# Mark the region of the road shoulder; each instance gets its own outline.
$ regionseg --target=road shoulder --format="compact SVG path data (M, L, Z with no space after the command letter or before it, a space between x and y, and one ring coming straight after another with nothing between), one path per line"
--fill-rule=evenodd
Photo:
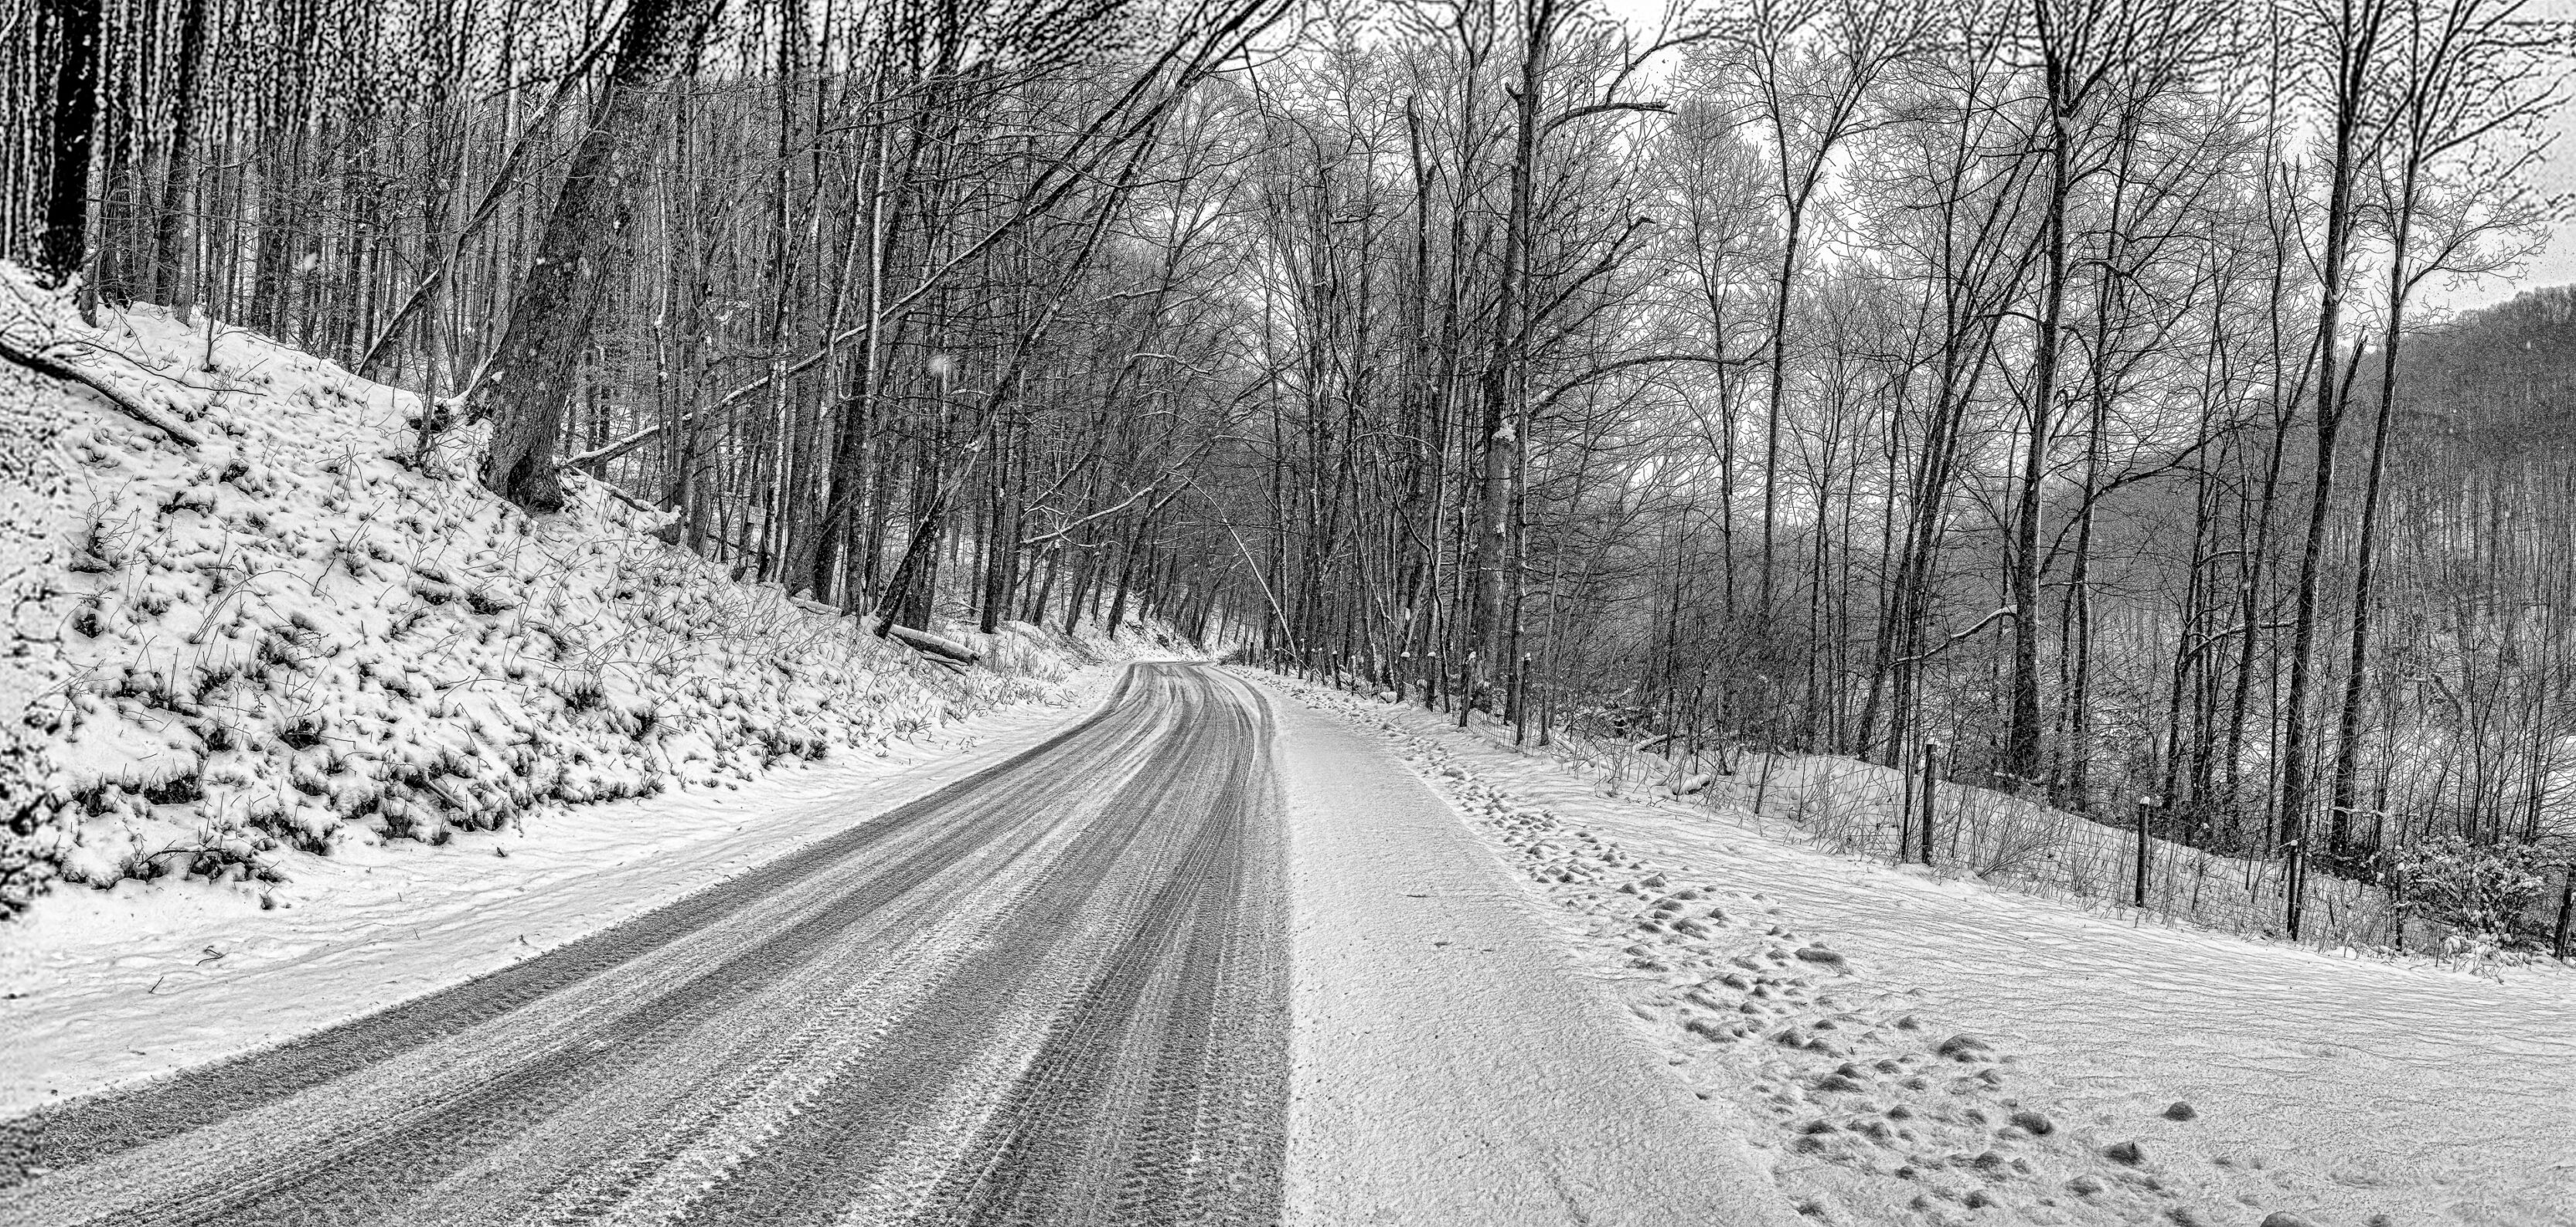
M1288 820L1294 1035L1287 1192L1290 1223L1722 1223L1742 1227L1796 1220L1724 1106L1698 1101L1580 974L1502 866L1451 810L1403 767L1343 724L1265 686L1277 712L1276 754Z

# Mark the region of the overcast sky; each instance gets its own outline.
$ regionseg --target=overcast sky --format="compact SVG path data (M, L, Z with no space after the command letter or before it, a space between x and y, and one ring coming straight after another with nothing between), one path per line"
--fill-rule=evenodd
M2492 278L2482 285L2448 294L2445 301L2453 307L2477 306L2508 299L2522 289L2576 283L2576 226L2561 222L2548 247L2511 281ZM2537 185L2545 194L2576 195L2576 105L2562 104L2548 128L2552 136ZM2530 0L2525 12L2536 18L2576 19L2576 0Z
M2556 227L2546 247L2512 276L2489 276L2467 285L2453 287L2440 278L2424 287L2427 304L2464 310L2503 301L2526 289L2576 283L2576 224L2562 223ZM2550 140L2535 186L2544 194L2576 197L2576 104L2562 105L2548 127ZM1606 7L1634 25L1651 25L1664 7L1665 0L1602 0ZM2576 20L2576 0L2527 0L2523 13L2533 18Z

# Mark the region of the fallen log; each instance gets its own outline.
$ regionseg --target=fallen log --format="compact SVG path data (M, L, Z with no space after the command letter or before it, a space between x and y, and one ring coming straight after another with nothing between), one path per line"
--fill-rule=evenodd
M126 415L154 428L175 441L192 449L205 447L205 440L201 435L175 418L134 398L105 378L45 351L22 348L0 333L0 357L31 371L88 388L105 398Z
M912 628L893 624L886 631L887 635L927 655L966 665L972 665L980 662L980 655L973 650L952 640Z

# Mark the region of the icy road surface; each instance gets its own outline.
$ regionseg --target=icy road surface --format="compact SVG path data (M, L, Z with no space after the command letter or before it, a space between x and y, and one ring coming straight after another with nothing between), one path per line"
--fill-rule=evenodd
M0 1224L366 1222L1101 1223L1784 1223L1787 1205L1750 1157L1732 1109L1695 1100L1566 962L1564 948L1456 816L1367 738L1209 668L1135 665L1102 708L1026 752L659 909L498 971L275 1047L0 1122ZM274 969L271 992L294 992L293 965ZM69 972L52 994L85 1000Z

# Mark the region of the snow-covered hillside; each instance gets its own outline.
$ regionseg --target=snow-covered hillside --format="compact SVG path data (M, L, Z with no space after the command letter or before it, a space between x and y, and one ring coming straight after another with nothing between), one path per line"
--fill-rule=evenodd
M181 874L237 883L269 903L292 901L296 859L353 839L446 842L454 832L518 825L551 804L606 801L750 776L779 761L874 749L995 706L1053 694L1077 662L1103 651L1019 624L990 639L950 630L984 655L976 669L946 668L772 585L751 585L653 535L663 517L576 478L565 513L532 520L472 481L470 438L421 455L409 426L418 399L245 331L186 327L149 308L84 329L61 304L12 282L12 345L65 357L201 438L180 442L91 392L28 376L17 381L55 400L64 480L33 599L16 610L17 667L32 689L24 721L50 766L44 797L5 850L20 877L0 916L52 878L93 887Z
M0 608L8 611L10 638L0 657L0 918L15 913L50 882L67 832L57 806L41 789L49 770L39 741L24 727L22 716L44 684L29 632L50 622L46 602L57 580L57 540L69 520L65 456L56 441L63 421L77 411L61 383L15 363L0 360ZM0 265L0 343L14 349L51 340L54 302Z

